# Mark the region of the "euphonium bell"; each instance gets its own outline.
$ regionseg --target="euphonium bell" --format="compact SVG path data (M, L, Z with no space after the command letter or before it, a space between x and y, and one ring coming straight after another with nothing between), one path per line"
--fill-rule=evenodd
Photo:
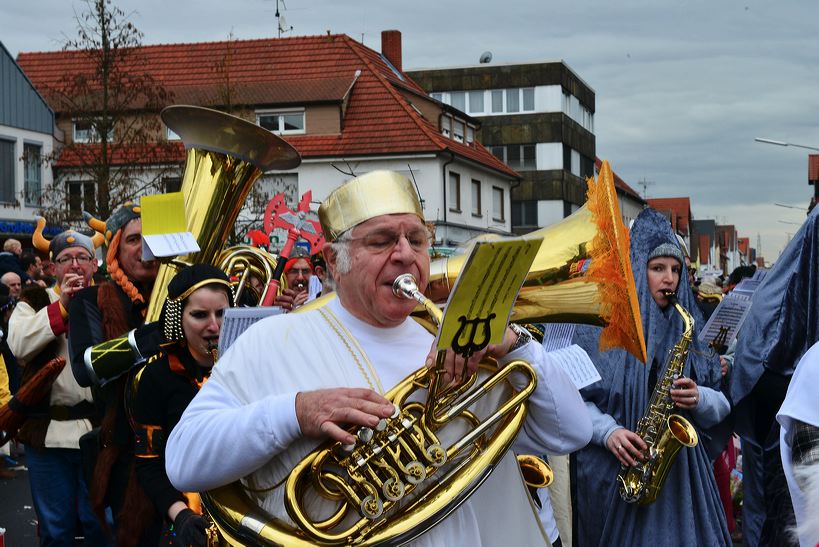
M195 236L201 251L182 258L185 263L215 263L255 181L266 171L293 169L301 163L299 153L283 139L253 123L225 113L201 107L176 105L165 108L161 114L162 121L181 138L187 150L186 164L181 190L184 196L188 230ZM176 267L171 263L163 263L160 267L148 307L146 322L157 320L167 293L167 285L176 272Z
M588 178L587 204L559 223L528 234L543 238L543 242L516 302L510 320L515 322L572 323L604 326L600 341L601 351L621 346L645 363L646 352L638 301L629 256L629 235L622 222L612 175L608 162L604 160L597 181ZM435 302L444 302L463 266L468 252L433 261L426 295ZM478 240L492 239L482 235Z

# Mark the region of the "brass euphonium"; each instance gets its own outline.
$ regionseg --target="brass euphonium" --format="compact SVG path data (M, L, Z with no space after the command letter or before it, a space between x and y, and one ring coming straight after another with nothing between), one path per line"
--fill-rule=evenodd
M408 486L444 463L449 455L480 438L484 421L475 420L473 430L448 447L423 444L436 437L437 430L423 425L433 423L444 409L457 409L462 419L473 421L468 408L476 392L493 388L471 389L476 380L473 376L464 387L439 393L431 382L431 369L421 368L385 395L399 405L394 421L385 421L375 431L363 434L369 440L349 454L335 452L344 447L326 444L309 454L291 471L286 484L285 503L289 517L300 527L289 526L256 506L238 482L202 494L203 504L231 543L251 545L371 545L376 543L397 544L410 540L440 521L484 480L488 462L495 461L510 446L525 417L527 392L533 390L536 380L528 364L518 361L514 368L530 378L524 389L511 395L497 411L499 425L494 425L492 445L469 447L470 454L457 463L463 469L444 472L440 488L422 493L388 517L381 518L393 498L405 496ZM622 223L609 164L604 162L598 181L589 180L588 205L561 223L536 233L544 238L512 314L515 321L579 322L605 326L600 344L605 348L624 347L645 362L645 351L639 310L628 252L628 234ZM430 286L424 299L423 310L416 319L428 325L427 319L439 313L430 301L443 302L466 260L457 256L433 264ZM350 456L361 456L362 471L382 489L367 496L360 495L354 478L350 483L329 468L350 464ZM301 508L306 490L320 491L319 496L339 502L338 510L313 521ZM416 456L412 462L384 452L394 428L406 428L410 435L401 448ZM507 384L491 361L481 364L482 371L493 374L490 384ZM394 465L373 470L367 464L375 451L379 460L392 459ZM433 394L423 403L406 400L420 386ZM331 294L301 308L300 312L320 307L336 296ZM337 526L352 513L353 525L339 532ZM433 409L431 417L427 417L425 407ZM421 423L421 434L414 430Z
M258 303L262 302L269 289L269 282L273 277L278 258L262 249L246 245L238 245L224 250L217 258L217 267L226 273L231 280L233 288L235 305L240 305L244 294L249 292L252 296L252 301ZM261 291L254 288L250 282L251 276L258 278L263 285ZM286 277L280 281L280 289L287 288Z
M196 238L200 251L179 259L185 263L207 263L216 265L218 257L255 181L266 171L293 169L301 162L298 152L281 138L253 123L225 113L201 107L176 105L165 108L161 114L162 121L180 137L185 145L187 157L181 188L184 197L188 231ZM151 296L145 322L158 320L162 305L167 295L167 285L178 270L174 262L164 262L160 267Z

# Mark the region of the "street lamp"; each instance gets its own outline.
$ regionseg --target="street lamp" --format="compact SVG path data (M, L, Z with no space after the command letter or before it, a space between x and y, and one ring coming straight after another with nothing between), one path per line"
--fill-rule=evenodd
M793 143L766 138L756 137L755 141L761 143L787 147L788 146L801 148L819 152L819 148L810 146ZM814 185L814 195L808 209L809 213L818 201L819 203L819 183L810 179L810 175L812 170L811 166L815 164L810 157L809 161L809 185Z
M819 151L819 148L798 144L782 141L765 138L758 137L753 140L761 143L770 144L780 146L789 146L802 148L817 151Z

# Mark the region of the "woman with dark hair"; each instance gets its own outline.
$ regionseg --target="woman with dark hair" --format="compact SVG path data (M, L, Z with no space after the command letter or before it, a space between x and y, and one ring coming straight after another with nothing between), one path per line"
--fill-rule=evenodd
M648 357L645 365L623 350L613 350L603 353L598 350L600 328L578 326L574 341L588 352L603 379L581 390L592 418L593 434L591 443L572 457L575 545L694 546L732 545L706 448L708 439L707 430L722 421L729 412L728 400L718 391L721 377L718 359L698 343L695 329L682 376L674 381L670 396L676 407L674 412L687 418L697 431L700 440L696 447L680 449L655 502L644 506L621 499L617 477L622 466L630 466L645 459L646 442L637 434L638 422L646 412L653 392L664 376L670 350L678 343L683 332L683 321L666 296L666 291L676 292L678 301L694 318L697 328L703 325L685 271L684 258L668 221L656 211L647 209L638 216L632 227L630 256L641 312Z
M224 310L230 306L233 300L229 280L221 270L209 265L197 264L180 271L170 283L160 319L161 327L166 341L160 353L149 360L145 366L134 375L127 398L129 418L135 433L136 476L141 487L153 504L157 517L149 534L156 533L158 537L141 536L152 544L164 537L163 544L197 546L205 544L205 522L197 512L199 505L197 495L178 492L171 484L165 472L165 441L188 405L209 375L214 364Z

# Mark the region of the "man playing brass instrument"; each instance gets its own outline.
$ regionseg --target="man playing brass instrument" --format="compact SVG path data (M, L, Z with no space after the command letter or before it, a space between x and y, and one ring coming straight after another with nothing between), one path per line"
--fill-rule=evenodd
M166 453L167 474L177 488L187 491L204 491L241 479L250 495L269 513L292 524L284 508L281 483L300 460L322 442L331 439L350 445L357 439L346 430L352 425L373 428L395 408L382 394L424 364L431 367L436 357L432 336L409 317L416 303L393 295L393 282L399 275L411 272L423 292L429 277L429 236L412 182L399 174L379 170L351 180L331 193L318 211L328 244L324 252L329 272L337 286L338 299L305 313L274 316L256 323L230 347L169 438ZM481 350L466 361L448 350L444 382L455 381L474 371L484 354L497 357L502 365L515 357L532 363L539 380L530 400L526 421L516 441L543 452L566 453L584 446L591 438L591 424L576 387L539 343L508 328L502 344ZM495 471L476 493L441 523L416 539L415 545L548 545L534 515L514 458L507 453Z

